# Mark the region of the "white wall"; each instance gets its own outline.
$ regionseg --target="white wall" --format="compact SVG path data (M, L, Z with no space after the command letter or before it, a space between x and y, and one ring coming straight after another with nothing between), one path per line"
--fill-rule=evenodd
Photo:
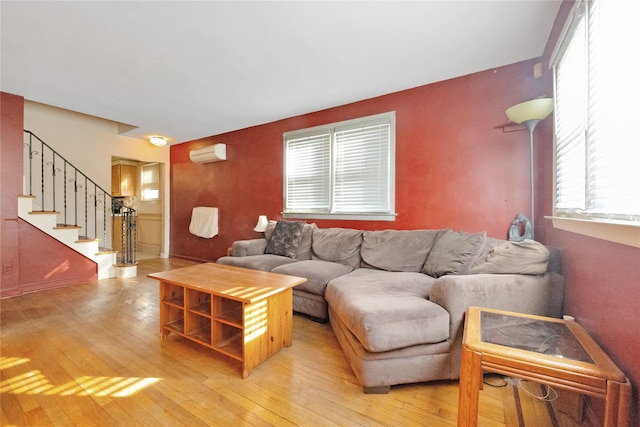
M169 210L170 204L169 195L169 176L170 150L168 146L157 147L144 140L129 138L118 134L118 123L111 121L42 104L29 101L25 99L24 128L32 132L107 191L111 190L111 167L112 155L147 162L159 162L165 165L164 170L162 210L163 214L163 243L161 257L169 257Z

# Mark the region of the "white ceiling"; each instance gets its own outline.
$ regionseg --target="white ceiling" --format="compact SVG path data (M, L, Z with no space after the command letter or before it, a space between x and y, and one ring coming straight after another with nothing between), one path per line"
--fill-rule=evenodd
M43 1L0 1L1 26L0 90L20 95L27 99L99 117L136 127L125 135L141 139L157 133L168 137L171 143L183 142L324 109L541 56L560 4L559 0L521 1L311 1Z

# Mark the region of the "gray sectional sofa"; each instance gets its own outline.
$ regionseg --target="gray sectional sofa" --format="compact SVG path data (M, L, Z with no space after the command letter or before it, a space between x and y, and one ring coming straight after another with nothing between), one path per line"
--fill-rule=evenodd
M562 315L564 284L560 271L559 252L534 241L511 242L487 237L485 233L471 233L449 230L393 230L369 231L341 228L322 228L299 221L277 221L269 224L264 238L233 242L232 255L218 259L218 263L305 277L307 282L293 289L293 309L318 321L329 321L350 365L366 393L387 393L391 385L437 380L459 378L464 313L470 305L557 317Z

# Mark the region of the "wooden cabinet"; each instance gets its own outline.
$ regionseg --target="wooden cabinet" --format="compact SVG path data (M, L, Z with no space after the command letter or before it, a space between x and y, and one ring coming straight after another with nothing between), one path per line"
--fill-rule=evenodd
M117 164L112 166L112 196L136 196L137 166L128 164Z
M307 279L208 263L165 272L150 274L149 277L160 280L160 330L162 339L174 333L242 362L242 377L246 378L251 370L283 347L292 345L292 288Z

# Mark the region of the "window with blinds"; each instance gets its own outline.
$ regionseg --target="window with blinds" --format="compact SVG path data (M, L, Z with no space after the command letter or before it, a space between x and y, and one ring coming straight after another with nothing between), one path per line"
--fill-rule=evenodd
M284 133L284 217L314 218L394 220L395 113L393 112L313 128Z
M159 186L159 173L160 165L157 163L142 164L141 171L141 197L142 201L152 201L159 200L160 195Z
M640 221L640 129L635 122L640 116L640 85L633 63L636 56L631 47L640 37L640 28L636 22L640 8L636 2L585 1L576 4L552 58L555 88L555 106L556 170L554 215L572 217L636 222Z

